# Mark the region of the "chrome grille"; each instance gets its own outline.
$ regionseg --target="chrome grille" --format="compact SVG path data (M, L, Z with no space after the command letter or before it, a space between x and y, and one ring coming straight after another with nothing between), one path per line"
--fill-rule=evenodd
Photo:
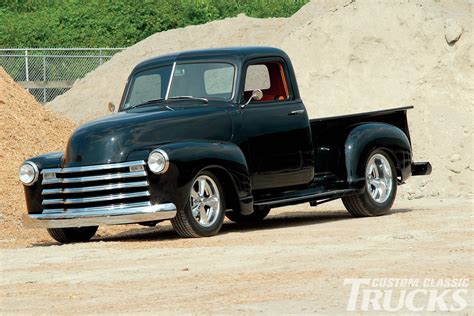
M136 206L150 206L150 202L146 168L146 161L134 161L119 163L78 167L47 169L43 169L41 173L43 177L42 182L43 188L42 192L44 213L69 212L78 212L86 210L106 210L114 208L122 208Z

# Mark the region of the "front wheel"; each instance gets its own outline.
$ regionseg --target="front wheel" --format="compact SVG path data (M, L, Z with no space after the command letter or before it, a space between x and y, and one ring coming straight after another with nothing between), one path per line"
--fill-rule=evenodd
M182 237L206 237L214 235L218 233L222 226L224 218L225 209L224 192L216 176L212 173L208 171L203 171L198 174L194 180L190 190L188 202L185 208L178 211L175 217L171 221L173 227L178 234Z
M68 228L52 228L46 229L51 237L60 243L64 244L68 243L81 242L85 242L91 239L95 234L99 226L94 226L92 227Z
M349 213L356 217L363 217L378 216L387 214L393 205L396 196L397 188L397 182L395 166L393 162L386 152L378 149L374 151L370 154L366 164L365 172L366 182L364 193L358 195L348 196L342 198L343 203Z

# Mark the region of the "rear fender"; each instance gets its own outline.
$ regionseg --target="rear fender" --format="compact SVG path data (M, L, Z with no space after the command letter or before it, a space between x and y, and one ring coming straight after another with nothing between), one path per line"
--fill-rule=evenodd
M345 146L345 161L347 173L347 181L349 185L358 188L362 188L365 183L365 165L369 155L373 150L378 149L384 150L389 154L395 165L397 171L397 175L403 183L411 174L411 165L412 155L410 142L406 134L400 129L392 125L383 123L366 123L354 127L349 133L346 139Z

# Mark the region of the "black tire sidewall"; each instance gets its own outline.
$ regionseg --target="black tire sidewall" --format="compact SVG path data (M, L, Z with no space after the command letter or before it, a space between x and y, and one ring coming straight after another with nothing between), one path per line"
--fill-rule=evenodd
M57 241L64 244L64 243L85 242L89 240L94 236L98 229L98 226L90 226L86 227L73 228L75 227L67 228L53 228L47 229L48 233Z
M200 225L195 219L192 214L190 203L190 194L187 203L184 209L185 215L187 219L189 224L196 233L201 236L205 237L214 235L218 233L221 228L223 224L225 213L225 199L224 192L220 183L217 177L210 171L205 170L200 172L199 172L193 180L192 183L200 176L204 175L210 177L216 184L217 188L219 192L220 201L220 205L221 211L218 218L214 224L208 227L204 227Z
M385 202L381 203L374 201L367 188L367 183L365 183L363 198L364 196L364 203L367 209L369 209L372 214L370 215L383 215L387 213L391 208L395 200L397 191L397 181L396 170L392 158L388 155L386 151L380 149L376 149L370 153L366 161L365 166L366 167L372 156L379 154L384 156L387 160L389 162L392 174L393 188L388 198ZM365 169L364 170L364 176L365 174Z

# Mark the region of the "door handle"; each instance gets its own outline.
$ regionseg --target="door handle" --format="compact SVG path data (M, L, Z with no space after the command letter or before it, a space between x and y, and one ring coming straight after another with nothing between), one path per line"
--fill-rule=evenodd
M301 114L305 112L306 111L302 109L300 110L295 110L288 113L288 115L294 115Z

